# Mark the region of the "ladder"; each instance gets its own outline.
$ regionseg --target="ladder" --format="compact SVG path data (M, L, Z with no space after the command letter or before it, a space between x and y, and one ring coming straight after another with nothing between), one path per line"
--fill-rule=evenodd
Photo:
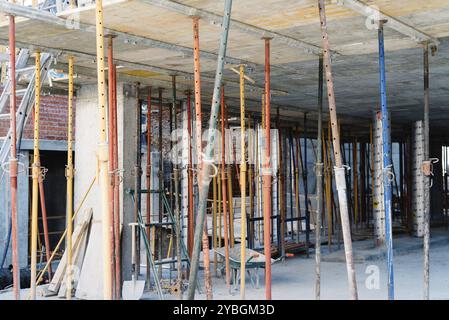
M24 127L27 121L31 110L34 104L35 96L35 83L36 75L34 66L27 67L26 64L30 55L29 50L21 49L16 64L16 80L20 74L28 73L32 73L31 77L26 89L22 89L16 90L16 95L22 97L19 107L17 108L16 115L17 126L16 131L17 135L17 139L16 143L20 146L20 144ZM8 159L11 145L11 129L10 127L7 134L4 138L0 149L0 166L3 168ZM9 78L0 98L0 119L10 119L10 113L3 113L10 93L11 87L10 79ZM41 59L40 74L41 72L41 86L47 78L50 65L53 59L51 55L43 52Z
M2 119L7 118L9 118L9 114L8 112L7 117L4 117L3 113L8 111L7 110L6 106L9 99L9 95L11 88L11 80L9 75L5 85L4 86L3 91L0 97L0 116ZM30 56L29 50L25 49L21 49L19 52L18 56L16 59L16 81L17 81L22 70L26 67L28 60Z

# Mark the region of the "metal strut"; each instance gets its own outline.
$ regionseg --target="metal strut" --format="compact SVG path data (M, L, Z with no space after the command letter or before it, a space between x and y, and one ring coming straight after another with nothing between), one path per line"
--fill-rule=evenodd
M72 221L73 213L73 181L74 177L73 156L73 91L74 59L71 55L68 59L69 66L68 105L68 118L67 141L67 153L66 182L67 197L66 206L66 221L67 235L66 240L67 262L66 295L66 300L71 300L72 294L72 239L73 225Z
M208 142L206 149L205 156L207 160L212 159L215 144L217 120L220 102L220 88L222 80L222 76L224 67L224 59L226 55L226 51L231 11L232 4L232 0L226 0L223 20L221 28L221 36L214 87L209 126L209 133ZM199 257L201 248L201 241L207 204L207 198L209 189L211 166L206 160L201 168L199 187L199 196L197 220L195 227L194 242L192 256L192 262L189 279L189 286L187 295L187 299L192 300L194 299L197 276L199 264Z
M36 279L37 257L38 224L38 202L39 200L38 195L39 191L38 186L41 167L39 161L39 123L40 101L40 52L37 50L35 58L36 75L35 88L34 126L34 145L33 154L32 177L32 203L31 226L31 266L30 289L30 298L34 301L36 298Z
M323 44L323 58L325 70L327 87L329 108L334 150L335 165L334 169L335 173L335 181L338 194L342 229L345 253L349 287L351 298L355 300L358 299L356 277L353 258L350 225L346 192L345 169L342 162L339 131L337 117L331 62L325 10L325 0L318 0Z
M11 218L12 240L12 253L13 275L13 282L14 300L20 300L20 272L18 252L18 241L17 218L17 180L18 166L16 142L16 63L15 28L15 17L11 14L9 17L9 43L10 65L9 69L10 73L9 77L11 82L10 95L10 130L11 134L10 153L10 158L9 162L10 166L11 205Z
M379 51L379 62L381 103L382 125L383 176L384 192L385 214L386 239L387 253L388 291L388 296L389 300L394 300L394 283L393 260L392 224L392 201L391 172L392 165L390 141L390 127L388 113L386 91L385 59L384 52L384 40L383 25L384 21L379 21L378 35Z
M265 292L266 300L271 300L271 243L270 239L271 221L271 213L272 209L271 198L271 187L272 177L270 153L271 155L270 126L270 103L271 99L270 84L270 38L264 38L265 44L265 93L264 98L265 106L264 110L265 138L265 157L263 160L262 176L263 182L263 222L264 230L263 237L265 261Z
M109 192L109 183L108 160L109 162L107 135L106 130L106 101L104 55L104 40L103 9L102 0L96 0L96 43L97 65L97 74L98 102L100 126L98 149L99 173L99 179L101 199L102 216L103 252L103 296L105 300L112 300L112 284L111 263L112 259L111 236L111 230L112 226L110 213Z
M182 275L181 246L181 213L180 209L179 188L179 170L178 157L178 153L176 150L175 154L174 165L174 185L175 207L175 214L177 221L179 224L176 229L176 250L178 259L177 260L177 282L179 299L182 299ZM172 77L172 114L173 118L174 130L171 134L174 135L174 139L176 144L178 142L177 127L177 121L176 98L176 77L174 74Z
M424 175L424 223L423 227L424 231L424 241L423 245L424 253L424 299L429 300L429 268L430 270L429 261L430 257L429 253L430 245L430 203L429 199L430 193L430 176ZM429 162L430 151L429 148L429 51L428 53L429 45L427 41L424 44L423 56L424 72L424 119L423 123L424 141L424 161Z
M224 228L224 235L225 257L225 273L226 285L229 293L231 288L230 285L230 273L229 250L229 220L227 206L227 199L226 176L226 151L225 144L226 140L225 131L225 96L224 87L222 84L221 89L221 107L220 105L221 113L221 136L222 160L221 181L222 201Z
M239 71L240 79L240 100L241 134L241 159L240 174L241 196L241 229L240 268L241 266L240 275L241 279L240 288L240 296L241 300L245 300L245 296L246 256L246 176L247 168L246 159L245 136L245 97L244 92L245 78L244 65L240 65Z
M322 118L323 96L323 57L322 54L319 58L318 89L318 117L317 152L315 168L317 181L316 184L317 200L317 204L315 234L315 256L316 264L315 271L316 275L315 286L315 297L318 301L320 298L321 274L321 231L323 204L323 179L322 134Z

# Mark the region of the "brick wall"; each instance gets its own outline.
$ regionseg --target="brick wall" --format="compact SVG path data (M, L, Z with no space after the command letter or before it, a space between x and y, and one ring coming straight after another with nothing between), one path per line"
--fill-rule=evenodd
M67 103L68 105L67 96L61 95L47 95L41 96L40 119L40 139L49 140L67 140ZM33 127L31 114L25 126L23 138L28 139L33 139ZM9 128L9 119L2 119L0 122L0 136L2 137L6 135ZM9 103L4 111L9 112ZM17 104L19 107L20 101L18 98ZM74 98L74 110L76 104ZM74 114L75 116L75 109Z

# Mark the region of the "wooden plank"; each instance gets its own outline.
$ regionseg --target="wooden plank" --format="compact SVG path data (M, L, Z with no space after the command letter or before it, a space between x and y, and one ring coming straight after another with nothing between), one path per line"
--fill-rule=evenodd
M78 220L73 233L73 244L72 249L76 254L76 251L91 220L93 214L91 209L87 210L82 218ZM65 251L60 261L59 265L54 274L51 282L48 287L48 290L55 293L58 292L60 286L65 274L67 258Z

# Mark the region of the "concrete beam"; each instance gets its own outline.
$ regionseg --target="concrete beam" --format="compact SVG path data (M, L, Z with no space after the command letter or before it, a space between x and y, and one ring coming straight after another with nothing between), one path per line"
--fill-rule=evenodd
M397 19L380 11L376 6L372 6L368 5L361 1L357 0L337 0L337 4L344 6L360 14L369 18L375 18L377 21L386 20L385 26L395 30L400 33L409 37L416 42L421 43L428 42L430 45L437 46L440 44L439 40Z
M295 38L265 29L252 25L232 19L231 20L230 26L248 34L252 34L262 38L263 37L268 37L273 38L273 40L293 48L301 49L305 53L319 56L322 51L321 47L316 46ZM156 6L188 16L197 16L212 24L220 24L223 18L221 15L217 14L173 1L169 0L138 0L144 3Z

